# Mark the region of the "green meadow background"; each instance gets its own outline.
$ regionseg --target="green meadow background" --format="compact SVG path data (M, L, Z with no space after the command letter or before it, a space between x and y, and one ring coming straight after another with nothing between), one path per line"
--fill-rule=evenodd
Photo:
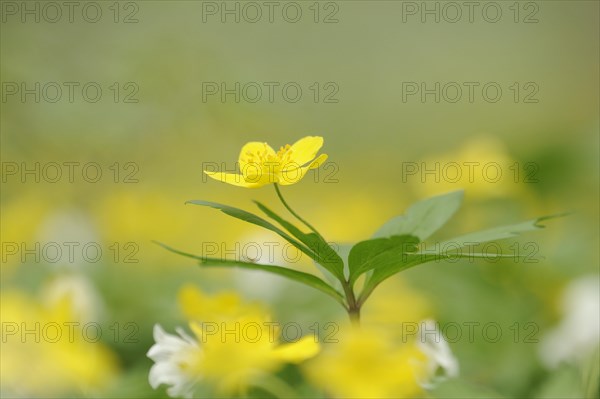
M17 294L43 306L45 286L70 275L87 282L86 291L98 301L83 310L104 327L101 341L115 357L110 383L83 394L75 384L47 391L38 387L39 374L25 375L2 361L2 393L10 396L162 397L165 390L152 391L146 380L151 361L144 355L153 343L152 326L157 322L168 328L186 323L177 307L177 291L190 282L210 293L236 289L247 298L266 301L280 321L296 321L304 325L327 321L346 322L342 309L320 294L302 286L255 272L198 269L192 261L166 252L151 241L156 240L198 254L209 241L234 249L236 243L276 241L269 233L211 210L184 204L188 199L207 199L254 211L254 198L281 210L272 187L249 190L209 181L201 173L207 162L234 169L240 147L248 141L265 141L277 147L309 135L323 135L330 165L284 190L287 200L331 241L347 244L366 239L386 220L401 213L415 200L457 189L465 189L465 205L438 237L569 211L571 216L545 222L548 228L519 237L517 243L535 243L539 263L470 261L425 264L393 278L389 286L407 287L429 302L439 323L498 322L504 335L498 342L488 342L481 334L449 344L460 364L461 376L431 392L432 397L583 397L585 360L548 368L542 360L542 340L565 316L561 298L570 282L587 275L598 280L599 2L587 1L494 2L504 13L497 23L486 22L478 6L470 23L465 15L455 23L406 13L407 1L297 2L304 14L296 24L286 21L277 7L272 24L265 15L256 23L206 14L206 1L96 2L104 13L96 24L86 21L77 7L71 23L65 15L56 22L20 16L20 7L35 7L35 2L3 2L0 42L2 94L0 117L2 170L1 213L3 323L11 321L7 296ZM501 163L501 181L486 181L477 167L474 182L444 180L443 167L453 162ZM406 94L411 82L432 86L455 82L464 89L458 102ZM50 243L79 242L74 261L30 255L22 259L22 249ZM206 94L211 83L264 88L261 99L253 103L245 96ZM536 323L535 342L513 341L512 325ZM134 323L133 340L113 339L113 323ZM79 249L90 241L104 250L98 262L85 261ZM486 101L480 88L491 81L503 89L498 102ZM291 82L303 89L298 102L286 101L281 87ZM81 89L89 81L103 89L98 102L87 101ZM26 365L39 361L40 353L16 350ZM81 169L91 163L92 181L98 164L103 176L94 184ZM40 82L39 103L33 93L21 98L21 88L33 88ZM317 272L305 258L289 267ZM388 312L402 312L412 305L392 302ZM269 101L265 82L276 82L273 101ZM465 82L476 82L473 101L469 101ZM77 82L72 102L63 82ZM420 171L440 164L440 178ZM62 177L55 180L51 163L61 164ZM54 83L62 87L62 97L54 102ZM75 163L72 182L63 163ZM420 167L416 175L406 175L408 165ZM41 177L21 172L37 166ZM215 7L235 7L235 2L217 2ZM524 22L532 11L537 22ZM57 360L47 373L62 366ZM515 82L521 90L515 102Z

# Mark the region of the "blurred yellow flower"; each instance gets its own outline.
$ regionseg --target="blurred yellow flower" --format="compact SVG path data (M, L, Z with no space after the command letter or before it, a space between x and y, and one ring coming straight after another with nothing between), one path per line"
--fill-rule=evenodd
M479 136L466 143L459 149L436 155L429 158L419 165L415 164L413 169L406 171L406 179L410 181L420 196L426 197L458 189L465 189L471 197L481 199L489 199L505 197L523 193L526 186L523 182L529 177L525 174L528 170L522 170L524 166L517 163L510 155L504 142L494 136Z
M0 248L0 256L2 259L2 266L0 269L0 274L3 280L9 278L18 268L22 261L22 252L17 250L19 245L34 245L37 231L41 222L51 206L50 201L40 201L37 195L22 192L12 198L6 200L3 198L0 207L0 213L2 216L2 222L0 225L0 234L2 237L2 245Z
M429 319L433 312L432 307L427 297L414 290L401 279L396 278L383 283L363 309L361 327L342 331L337 343L332 343L315 359L307 363L304 368L310 381L331 396L341 398L408 398L424 396L424 388L432 388L438 381L458 375L458 363L435 322Z
M327 154L321 154L315 159L319 150L323 144L323 138L318 136L307 136L290 145L283 146L277 152L265 142L248 142L241 150L239 157L238 164L241 174L211 171L203 171L212 178L233 185L250 188L257 188L272 183L284 185L290 185L299 182L306 174L308 170L317 168L327 160Z
M306 363L304 369L307 376L312 383L334 397L339 398L410 398L424 394L419 382L425 378L427 371L426 355L413 343L398 344L391 340L386 339L378 330L361 328L351 328L340 335L338 343L332 344L320 355L313 360Z
M319 345L312 336L303 337L293 343L281 344L279 340L280 326L271 320L270 316L261 306L244 304L236 294L220 294L212 297L206 296L198 290L188 286L183 288L180 294L180 302L185 314L193 318L189 325L194 335L189 335L181 329L177 328L178 335L172 335L165 332L159 324L154 327L154 338L156 342L149 350L148 355L155 363L150 371L149 380L152 387L156 388L162 384L168 385L167 392L170 396L193 397L197 385L200 381L220 395L244 394L251 385L260 385L261 380L268 377L286 363L299 363L316 355L319 351Z
M178 299L179 305L183 313L187 320L202 322L227 321L250 315L262 315L266 314L266 309L259 303L243 303L239 295L235 292L223 292L210 296L204 293L193 285L189 284L182 287L178 294Z
M428 197L459 189L465 189L465 200L469 205L469 218L453 218L455 228L463 231L478 230L489 224L504 223L503 219L513 205L525 210L524 214L555 212L544 206L533 187L540 177L536 162L519 161L511 155L506 143L498 137L487 135L481 135L470 139L457 148L435 154L418 163L405 163L403 172L405 181L409 183L417 197ZM498 202L502 199L511 202Z
M380 328L385 333L390 333L397 337L416 326L423 320L432 317L434 314L432 305L426 296L413 288L403 279L399 275L394 278L386 281L378 287L364 305L362 310L361 323L363 326Z
M1 294L2 350L0 370L1 391L11 397L57 397L73 395L86 396L90 392L105 388L117 374L117 363L115 354L101 342L95 342L99 324L84 323L74 315L75 304L72 296L65 296L50 306L43 306L37 301L18 291L8 291Z
M234 321L221 323L218 327L220 331L209 334L197 323L191 326L197 337L202 337L204 350L202 360L198 365L197 372L216 386L217 392L225 394L236 393L244 393L249 385L261 378L266 373L274 372L286 363L299 363L316 355L320 349L313 336L306 336L293 343L279 344L277 339L280 327L264 318L248 317ZM208 325L205 330L216 326Z

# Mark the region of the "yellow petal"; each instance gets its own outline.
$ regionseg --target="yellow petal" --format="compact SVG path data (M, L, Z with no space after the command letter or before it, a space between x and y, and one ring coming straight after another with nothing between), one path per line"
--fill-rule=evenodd
M249 142L243 146L240 152L238 161L240 169L243 171L248 163L260 163L260 159L263 159L269 156L274 157L276 154L272 147L270 147L267 143L263 142Z
M320 347L314 336L306 336L295 342L281 345L274 349L273 354L279 359L285 362L294 363L298 363L315 356L319 353Z
M271 183L278 183L277 174L281 164L277 161L268 161L263 164L254 163L246 163L241 171L244 179L247 183L260 183L261 185L265 185Z
M244 176L245 181L249 184L253 184L252 188L253 187L261 187L265 185L274 183L278 183L279 179L277 174L270 173L272 168L273 167L268 167L261 170L253 169L252 173Z
M237 186L249 188L255 188L260 187L266 184L268 184L261 181L253 182L247 182L242 175L222 172L203 171L205 174L214 179L219 181Z
M289 185L294 184L300 181L306 174L308 170L317 168L323 164L328 157L327 154L322 154L307 166L302 167L298 167L298 164L290 164L280 171L278 180L280 185Z
M179 290L178 297L179 306L188 320L205 321L213 321L232 317L238 313L242 309L241 302L241 298L234 292L223 292L216 295L208 296L195 286L191 284L186 284Z
M319 136L308 136L299 140L292 145L286 153L289 154L289 160L296 163L301 166L305 164L314 159L323 144L323 138Z
M205 298L202 292L194 286L190 284L187 284L180 289L178 295L178 299L179 305L183 313L187 319L198 319L196 315L198 307L202 306Z
M311 163L308 167L310 169L315 169L319 167L324 164L327 159L328 159L328 155L326 154L322 154L313 161Z

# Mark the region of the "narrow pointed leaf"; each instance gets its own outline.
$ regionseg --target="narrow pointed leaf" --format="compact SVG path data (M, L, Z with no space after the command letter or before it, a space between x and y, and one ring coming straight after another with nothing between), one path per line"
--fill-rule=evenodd
M271 273L302 283L318 290L334 298L339 303L345 306L343 298L339 292L317 277L311 274L290 269L282 266L272 265L267 265L255 263L232 260L220 259L204 257L191 254L178 250L159 242L155 242L160 246L174 253L197 260L202 267L239 267L244 269L265 271Z
M247 222L267 229L277 234L304 253L312 258L316 257L315 256L314 252L282 230L264 219L258 216L244 210L226 205L208 201L198 200L193 200L185 202L191 204L210 207L217 209L228 215Z
M315 255L315 261L317 262L327 270L336 276L339 280L344 280L344 264L342 259L330 245L315 233L305 233L291 223L286 220L258 201L255 201L258 207L268 216L274 220L287 230L296 238L312 250Z
M450 247L454 249L458 249L469 246L475 246L483 243L515 237L524 232L538 230L543 228L546 226L540 224L542 221L562 216L562 214L560 215L546 216L531 220L515 224L497 227L481 231L471 233L441 242L437 246L441 248L446 248ZM421 253L431 253L436 251L432 250L430 251L421 251Z

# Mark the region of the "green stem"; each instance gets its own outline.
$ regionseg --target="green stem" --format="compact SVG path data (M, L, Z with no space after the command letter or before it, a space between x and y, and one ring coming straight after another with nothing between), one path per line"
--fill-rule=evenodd
M351 322L355 326L359 326L360 322L360 311L361 305L357 301L352 287L351 287L350 283L345 281L342 284L348 303L347 311Z
M360 308L356 308L354 309L350 309L348 313L349 315L350 320L353 325L357 327L360 326Z
M277 194L280 200L287 210L295 217L312 231L324 241L326 242L326 241L320 233L309 223L304 219L297 214L289 205L285 200L282 195L278 185L276 182L274 185Z
M371 288L362 292L357 301L357 304L360 308L372 293L376 287L375 285L375 287L371 287Z
M348 304L346 309L348 313L351 323L356 326L360 325L360 313L361 303L357 301L357 300L352 287L349 281L344 281L344 279L340 279L343 287ZM277 183L273 184L277 194L284 207L295 217L319 237L324 242L328 242L323 237L313 226L294 211L284 199Z

